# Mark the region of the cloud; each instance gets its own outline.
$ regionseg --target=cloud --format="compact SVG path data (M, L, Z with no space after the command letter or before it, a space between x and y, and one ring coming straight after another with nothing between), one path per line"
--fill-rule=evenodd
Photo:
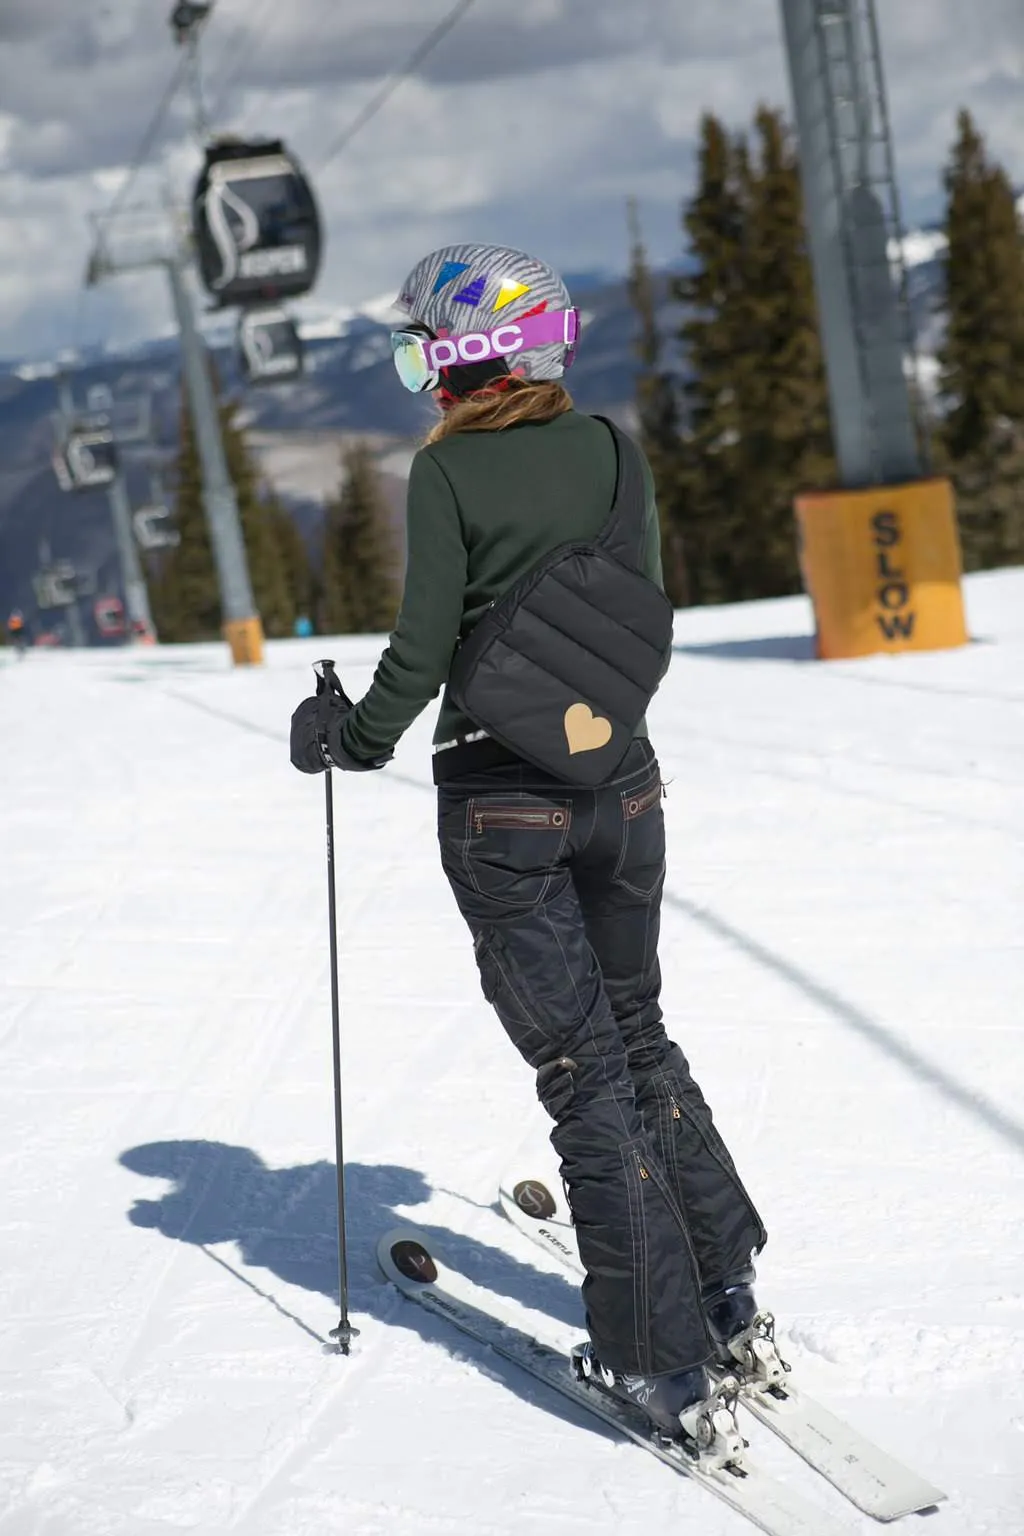
M666 262L680 253L679 205L690 184L695 133L702 110L715 110L736 127L747 124L758 101L789 105L777 2L631 0L479 0L346 151L324 165L328 149L388 75L450 10L445 0L217 0L203 43L205 100L216 128L282 135L314 177L329 236L318 302L350 304L395 285L426 248L474 236L528 246L567 268L621 268L625 257L624 205L628 194L638 195L652 257ZM0 203L8 212L0 233L0 353L44 352L70 340L89 240L86 214L108 200L114 174L128 166L178 60L168 24L170 0L103 0L91 7L71 7L66 0L3 0L0 11ZM900 0L879 10L897 164L908 219L930 218L939 211L940 175L959 105L969 105L1014 180L1024 181L1024 9L1018 0L974 0L969 29L959 0ZM117 284L86 302L89 316L120 338L147 324L156 278ZM169 115L158 146L162 166L184 201L200 164L184 94ZM139 178L138 193L155 197L161 183L152 171Z

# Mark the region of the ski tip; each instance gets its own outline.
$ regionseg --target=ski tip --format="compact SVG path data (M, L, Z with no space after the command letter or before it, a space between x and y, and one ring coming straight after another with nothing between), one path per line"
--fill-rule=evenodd
M378 1263L385 1277L406 1289L411 1285L430 1285L438 1279L437 1261L423 1233L412 1227L394 1228L381 1237L377 1246Z
M503 1183L498 1193L502 1202L516 1207L524 1215L536 1221L548 1221L556 1216L558 1205L556 1199L543 1181L535 1177L518 1180L511 1189Z

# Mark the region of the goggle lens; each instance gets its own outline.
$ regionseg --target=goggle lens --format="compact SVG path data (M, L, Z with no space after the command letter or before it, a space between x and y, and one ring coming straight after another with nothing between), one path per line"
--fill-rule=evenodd
M409 392L419 393L431 388L438 382L438 375L427 359L426 338L422 335L407 331L392 332L391 341L394 365L400 381Z

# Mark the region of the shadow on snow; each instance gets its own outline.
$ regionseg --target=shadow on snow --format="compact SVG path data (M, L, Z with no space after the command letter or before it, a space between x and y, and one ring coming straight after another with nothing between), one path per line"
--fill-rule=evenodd
M265 1274L338 1303L335 1164L326 1161L280 1169L270 1168L249 1148L202 1140L152 1142L126 1150L118 1161L138 1175L170 1182L174 1186L158 1199L139 1198L127 1214L134 1226L153 1228L172 1240L191 1244L324 1348L330 1342L265 1288ZM446 1228L418 1221L407 1210L430 1200L432 1188L419 1172L402 1166L347 1163L345 1181L350 1313L357 1328L367 1316L410 1331L458 1356L472 1356L478 1366L529 1403L541 1402L557 1416L616 1438L593 1419L490 1350L486 1350L443 1320L399 1296L381 1278L376 1262L376 1241L390 1227L413 1221L459 1269L476 1282L583 1331L579 1288L558 1275L545 1273L484 1242ZM231 1242L243 1266L263 1270L262 1285L212 1248Z
M814 635L804 634L788 636L771 636L745 639L709 642L675 643L672 648L675 654L743 661L757 660L807 662L816 660L816 644Z

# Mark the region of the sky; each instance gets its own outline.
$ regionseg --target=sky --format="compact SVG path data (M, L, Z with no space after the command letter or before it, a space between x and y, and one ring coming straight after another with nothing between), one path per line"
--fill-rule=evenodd
M445 0L216 0L203 41L204 94L213 129L283 137L313 177L326 224L328 248L315 302L350 307L394 290L418 258L439 244L476 238L526 247L568 271L622 271L627 258L625 199L636 196L652 260L668 264L682 252L679 207L692 184L694 143L702 111L711 109L737 128L747 125L759 101L789 107L779 5L760 0L478 0L352 144L324 165L330 146L388 76L452 8ZM0 0L0 356L43 357L78 342L129 342L167 325L167 300L157 275L123 278L82 298L81 282L91 243L89 218L115 195L178 61L165 0ZM1016 184L1024 184L1024 6L1015 0L877 0L898 173L907 224L932 220L941 209L941 173L959 105L968 105ZM153 201L168 185L184 203L200 166L200 150L184 94L170 112L153 163L127 201Z

